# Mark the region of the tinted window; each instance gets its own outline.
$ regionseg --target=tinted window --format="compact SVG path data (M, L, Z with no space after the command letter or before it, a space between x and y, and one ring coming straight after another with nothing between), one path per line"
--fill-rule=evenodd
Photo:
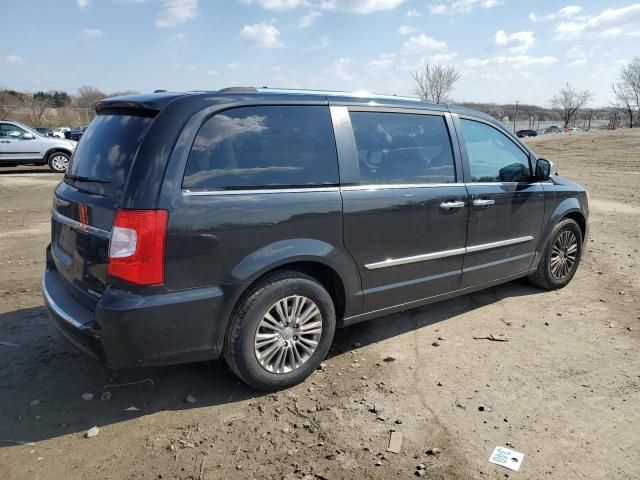
M530 170L528 156L511 140L505 135L489 125L470 120L462 119L461 122L465 145L469 159L471 179L474 182L509 182L528 181L530 177Z
M138 148L144 137L149 126L154 119L148 117L124 115L99 115L91 123L83 135L75 151L69 171L70 175L89 177L106 183L77 181L65 177L65 181L86 190L108 196L119 197L122 193L127 176Z
M7 138L19 138L23 134L27 132L25 130L14 125L8 124L0 124L0 137Z
M272 106L268 107L247 107L230 110L216 115L207 121L198 133L190 153L183 182L183 188L194 190L240 189L262 187L290 187L334 185L338 183L337 155L328 107L316 107Z
M355 138L359 162L361 184L404 184L449 183L455 181L455 170L450 140L443 116L374 112L351 112L350 116Z

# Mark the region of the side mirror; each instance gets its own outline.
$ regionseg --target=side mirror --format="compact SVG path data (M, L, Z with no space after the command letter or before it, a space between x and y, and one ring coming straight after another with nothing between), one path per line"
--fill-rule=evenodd
M23 133L20 137L20 139L25 140L31 140L35 139L35 136L33 134L29 133Z
M536 165L536 173L535 171L536 180L540 181L544 181L549 180L552 171L553 163L543 158L538 158Z

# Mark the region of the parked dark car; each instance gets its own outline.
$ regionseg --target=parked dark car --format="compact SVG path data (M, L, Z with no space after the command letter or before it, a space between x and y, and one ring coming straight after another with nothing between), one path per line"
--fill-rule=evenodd
M523 129L525 130L520 130L516 132L517 137L520 138L529 137L533 137L538 136L538 132L535 130L527 129Z
M75 128L69 131L64 132L64 134L65 138L70 140L79 141L87 127L75 127Z
M38 127L34 129L41 135L46 137L53 136L53 130L49 128L43 127Z
M69 171L55 191L52 212L52 239L47 251L42 293L54 324L76 346L113 367L157 365L214 359L222 355L240 378L257 389L280 389L300 382L316 369L328 351L337 328L486 288L524 276L545 290L567 286L578 268L587 232L588 207L586 190L571 180L551 173L552 167L491 117L472 110L386 96L359 97L343 93L231 88L213 92L136 95L102 100L95 105L97 115L75 152Z
M564 131L563 128L560 127L555 125L551 125L553 126L550 126L545 129L545 133L560 133Z

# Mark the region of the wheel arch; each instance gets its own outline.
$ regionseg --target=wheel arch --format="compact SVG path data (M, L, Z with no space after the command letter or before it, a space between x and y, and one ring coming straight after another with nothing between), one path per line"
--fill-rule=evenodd
M70 158L72 156L72 152L70 150L63 147L53 147L49 149L45 153L43 161L48 161L50 156L54 154L59 152L67 154Z

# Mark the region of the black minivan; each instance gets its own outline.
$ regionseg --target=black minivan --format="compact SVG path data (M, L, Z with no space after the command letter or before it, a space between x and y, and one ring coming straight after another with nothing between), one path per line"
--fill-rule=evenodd
M546 290L564 287L576 273L587 232L588 194L581 186L556 174L507 128L489 116L475 111L392 96L361 96L332 92L238 88L210 92L158 93L106 99L95 104L96 115L75 151L68 172L55 191L52 212L52 235L43 282L43 296L54 323L74 345L113 367L160 365L213 359L223 355L235 373L247 383L261 389L280 389L300 382L316 369L328 352L336 328L474 291L525 276Z

